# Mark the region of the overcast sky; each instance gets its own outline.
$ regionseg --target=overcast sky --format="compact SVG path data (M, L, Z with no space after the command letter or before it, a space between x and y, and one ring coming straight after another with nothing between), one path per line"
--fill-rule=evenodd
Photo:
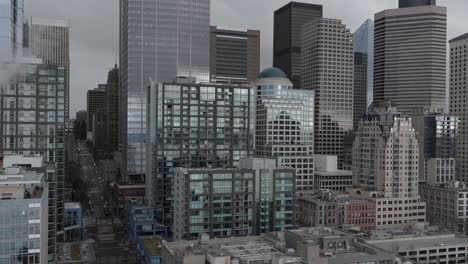
M118 6L119 0L25 0L25 12L27 17L34 16L65 19L69 20L71 29L70 44L71 68L71 97L70 116L74 116L76 111L86 108L86 91L95 87L100 83L106 82L108 70L116 63L118 56ZM286 0L211 0L211 24L221 27L237 29L257 29L261 31L261 67L264 68L272 65L273 12L290 1ZM373 18L373 14L387 8L397 8L398 0L301 0L305 2L324 5L324 17L341 19L353 32L368 18ZM438 0L438 5L448 6L448 39L468 32L468 0Z

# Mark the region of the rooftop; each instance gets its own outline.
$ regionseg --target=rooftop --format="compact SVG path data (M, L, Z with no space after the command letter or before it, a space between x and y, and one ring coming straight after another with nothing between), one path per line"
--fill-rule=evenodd
M449 43L457 41L462 40L468 39L468 33L464 33L466 34L463 34L450 40L449 39Z
M468 239L465 237L458 237L453 234L441 234L437 235L416 236L398 238L383 240L371 240L365 241L368 243L387 251L393 252L397 250L400 252L405 251L410 251L418 249L432 249L450 247L457 246L468 246Z
M44 175L45 174L19 167L9 167L4 169L0 169L0 186L20 185L29 184L41 184Z
M352 171L344 170L338 170L334 171L315 171L315 175L316 174L323 176L352 176Z
M70 202L68 203L64 203L64 208L67 209L80 209L81 207L82 206L78 203L74 202Z
M162 241L160 237L142 237L140 239L144 247L148 252L151 256L159 256L161 253Z

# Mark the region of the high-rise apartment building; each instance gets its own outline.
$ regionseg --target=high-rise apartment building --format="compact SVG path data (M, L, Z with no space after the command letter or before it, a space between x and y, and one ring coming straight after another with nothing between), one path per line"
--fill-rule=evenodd
M276 68L268 68L261 72L256 83L255 118L255 157L273 158L277 160L277 166L282 167L290 167L296 169L296 188L299 190L312 190L314 182L313 174L314 134L314 100L315 96L313 91L307 90L292 89L292 84L284 72Z
M239 168L255 171L255 190L256 232L259 234L274 231L282 231L286 229L292 229L296 228L295 217L296 210L295 205L296 182L295 177L295 169L282 167L277 167L275 159L253 157L240 159Z
M203 234L208 234L211 238L218 237L245 236L256 234L255 185L255 171L244 169L199 169L176 168L174 174L174 221L173 226L174 240L187 239L197 239Z
M47 224L48 220L48 187L46 182L46 167L41 167L40 171L36 171L19 167L9 167L0 170L0 220L2 224L0 226L0 240L2 243L0 247L0 263L28 263L33 264L48 263L47 240L48 228Z
M63 235L63 207L64 169L65 155L64 151L65 99L66 71L64 67L31 62L20 64L18 68L18 73L11 78L8 83L3 83L1 87L0 98L1 105L0 110L0 134L1 138L0 149L1 153L5 155L17 154L24 155L41 155L45 162L52 163L55 167L55 173L46 177L49 187L48 254L49 261L56 261L56 239L60 240ZM2 65L0 72L5 69L9 69L7 65Z
M154 83L149 90L148 101L148 124L147 139L148 145L147 154L146 201L155 208L158 219L161 223L169 227L172 225L173 215L172 191L174 168L180 167L191 168L231 168L237 165L240 158L251 156L253 152L253 89L249 86L218 84L168 83Z
M24 0L0 0L0 10L2 10L2 14L0 17L0 61L7 61L21 54L23 46L23 34L24 12Z
M436 5L436 0L399 0L399 8L403 8L420 6L435 5Z
M402 112L409 113L414 109L421 108L446 109L446 61L447 11L446 7L430 5L412 7L387 10L375 14L374 71L374 99L375 103L390 101Z
M360 119L366 115L368 105L367 102L367 92L368 88L367 83L367 66L368 68L367 54L359 52L354 52L354 88L353 95L354 93L353 102L353 121L354 129L357 129Z
M403 117L397 110L388 103L383 103L375 106L373 110L360 124L356 134L353 149L353 184L366 192L370 192L376 203L377 221L377 229L381 229L401 227L415 223L425 221L425 203L421 202L418 192L418 172L419 150L418 142L411 118Z
M338 156L338 165L341 170L343 166L343 139L353 128L353 102L354 58L352 34L340 20L334 19L320 18L304 25L302 33L302 88L315 91L315 154Z
M365 54L367 58L367 71L366 78L367 82L366 103L366 110L371 104L373 100L373 79L374 57L374 22L368 18L353 34L353 40L354 52ZM360 100L365 100L360 97Z
M150 85L150 79L159 82L173 81L178 76L195 77L197 81L209 81L209 34L210 12L210 0L199 0L195 1L187 0L156 1L134 0L120 0L120 70L121 92L120 96L121 106L121 134L123 150L122 154L125 180L129 177L140 179L145 172L146 148L145 140L146 130L146 119L147 89Z
M66 68L66 79L67 81L65 89L65 119L69 119L70 89L70 76L69 33L69 26L67 21L62 20L38 18L32 17L30 22L29 33L29 51L32 56L42 59L44 64L55 65Z
M419 110L412 113L412 123L417 133L419 148L419 181L431 184L443 184L450 181L455 181L456 173L456 153L459 118L455 116L428 110Z
M233 83L254 83L260 70L260 31L254 30L240 31L236 30L220 29L215 26L210 26L210 82Z
M468 105L464 99L468 93L467 76L466 59L468 52L468 34L464 34L449 41L450 45L450 90L449 99L450 105L449 109L450 113L460 118L459 131L457 138L456 151L457 160L456 163L458 180L468 183L468 118L467 114L468 110Z
M88 90L87 93L87 128L88 134L92 135L94 129L93 124L94 115L98 113L105 113L106 108L107 98L106 90L107 84L98 84L98 87L92 90Z
M119 150L120 145L119 134L120 134L119 127L119 70L116 64L114 68L109 71L107 80L106 91L106 107L107 125L106 138L108 150L111 153Z
M302 28L305 24L323 16L323 7L324 6L297 2L290 2L290 3L275 11L274 16L273 66L282 70L286 73L287 77L291 80L295 88L304 88L301 84L301 71L302 47L301 36Z

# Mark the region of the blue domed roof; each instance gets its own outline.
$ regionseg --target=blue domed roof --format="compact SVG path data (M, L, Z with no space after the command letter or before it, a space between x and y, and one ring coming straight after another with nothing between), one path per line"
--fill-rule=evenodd
M262 71L259 75L258 77L259 79L266 78L283 78L288 79L288 78L284 72L280 69L272 67L271 68L267 68Z

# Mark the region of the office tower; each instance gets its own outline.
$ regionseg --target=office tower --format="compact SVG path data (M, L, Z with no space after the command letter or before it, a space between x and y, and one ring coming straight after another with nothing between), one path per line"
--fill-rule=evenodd
M377 104L384 101L391 101L401 112L408 113L417 108L445 109L446 105L446 51L447 11L446 7L432 5L386 10L375 14L374 68L374 100Z
M399 0L399 8L415 7L420 6L436 5L436 0Z
M459 180L468 183L468 119L466 116L468 109L468 105L464 99L468 91L467 78L467 70L465 61L468 51L467 47L468 45L468 34L464 34L449 41L450 45L450 94L449 98L450 106L450 114L460 117L459 130L456 143L456 155L457 159L456 162L457 170L456 174Z
M112 153L119 150L119 112L119 70L116 64L114 68L109 71L108 76L106 88L106 105L107 127L106 140L108 143L108 152Z
M52 19L47 19L32 17L30 22L31 24L29 29L30 33L29 44L29 49L30 55L42 59L45 64L55 65L66 68L66 79L67 81L65 89L65 119L69 119L70 89L70 70L69 39L69 26L67 21Z
M460 118L452 115L422 109L412 114L413 126L417 134L419 146L419 181L431 184L443 184L449 181L455 181L456 171L456 153L458 129Z
M296 211L295 204L295 169L276 166L276 159L271 159L254 157L252 158L244 158L239 161L239 169L255 170L255 196L256 234L277 231L282 231L286 229L296 229L295 216Z
M299 190L312 190L314 181L313 175L314 133L314 100L315 96L313 91L293 89L292 84L284 72L276 68L268 68L261 72L255 85L256 89L255 116L256 120L255 135L255 157L273 158L277 160L277 166L282 167L290 167L296 169L296 188Z
M120 0L120 70L121 92L120 96L121 106L121 134L123 150L122 156L125 181L133 179L138 180L144 176L146 155L145 137L146 131L146 92L152 78L155 82L165 82L172 81L178 76L195 77L197 81L209 81L209 40L210 0L199 0L195 1L187 0L156 1L134 0Z
M45 181L46 175L46 170L44 166L40 171L36 171L19 167L7 167L0 170L0 220L2 224L0 227L0 240L2 243L0 254L0 263L47 263L48 259L47 252L47 235L48 207L47 205L49 192L48 187Z
M48 252L50 261L56 260L56 239L61 240L63 233L63 205L64 167L65 157L64 148L65 100L66 72L64 67L31 62L18 65L18 73L12 77L9 82L2 84L0 98L1 103L0 114L0 135L2 140L0 144L1 154L6 155L16 154L25 155L39 155L43 156L44 161L55 165L55 174L47 175L46 179L49 185L49 214L48 227L49 231ZM1 65L0 72L6 67L8 70L8 65Z
M301 32L302 28L305 24L323 16L323 6L311 4L295 2L290 2L290 3L275 11L274 18L273 66L282 70L286 73L287 77L292 81L294 88L305 88L301 84L301 67L302 51Z
M253 89L249 86L213 84L196 84L188 83L154 83L149 90L148 105L148 126L147 137L148 147L147 151L148 157L146 184L146 201L155 208L158 219L161 223L170 227L172 223L172 189L174 168L180 167L193 168L231 168L237 165L240 158L253 155Z
M244 169L200 169L176 168L174 174L174 222L173 224L174 240L186 239L197 240L201 235L206 234L212 238L219 237L244 236L254 235L256 232L255 228L256 224L255 195L255 171Z
M386 102L375 106L372 113L368 114L365 119L361 122L357 131L353 147L353 185L360 188L365 192L373 193L373 199L375 199L377 211L377 229L402 227L414 223L425 221L425 203L421 202L418 192L418 172L419 146L415 131L412 126L411 118L403 117L390 103Z
M367 109L367 69L368 65L367 60L367 54L359 52L354 52L354 88L353 95L354 93L353 102L353 120L354 130L356 130L358 126L360 119L366 115Z
M366 110L371 104L373 100L373 81L374 59L374 22L368 18L353 34L353 41L354 51L359 53L366 54L367 58L367 72L366 77L367 81Z
M260 70L260 31L256 30L239 31L235 30L219 29L215 26L210 26L210 82L235 83L253 83L257 78L258 73Z
M106 90L107 84L98 84L98 87L92 90L87 90L87 129L88 134L92 135L93 131L94 131L93 122L94 115L99 112L100 113L105 113L107 100L106 95ZM92 136L88 136L90 140Z
M0 61L7 61L17 56L23 55L21 53L23 46L23 39L24 5L24 0L0 0L0 10L2 10L2 14L0 17Z
M302 32L302 88L315 91L315 154L338 156L338 168L343 169L343 139L353 128L353 72L354 66L352 34L340 20L323 18L319 18L305 25Z

